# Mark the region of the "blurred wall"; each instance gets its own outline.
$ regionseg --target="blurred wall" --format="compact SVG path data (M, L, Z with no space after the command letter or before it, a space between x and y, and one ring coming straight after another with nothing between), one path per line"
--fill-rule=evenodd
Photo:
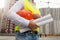
M40 9L41 13L42 16L46 15L50 13L52 16L54 20L54 21L48 24L44 25L43 24L42 30L44 33L49 34L60 34L60 8L42 8Z

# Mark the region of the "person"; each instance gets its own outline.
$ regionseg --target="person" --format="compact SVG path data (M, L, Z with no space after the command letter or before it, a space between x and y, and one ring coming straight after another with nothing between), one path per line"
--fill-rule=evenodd
M37 27L40 27L34 23L33 20L27 20L27 19L25 19L22 17L16 14L17 11L21 10L21 9L26 9L26 10L29 10L32 11L34 13L33 16L34 18L33 19L39 18L40 17L40 14L39 14L40 12L37 11L36 9L34 9L34 7L32 8L31 5L34 6L34 2L33 2L34 0L20 0L15 3L8 12L7 16L11 21L20 27L20 30L21 28L26 28L27 27L30 28L32 30L36 29ZM32 33L30 30L22 33L18 32L16 33L16 40L37 40L38 39L38 34ZM27 2L29 5L26 5ZM29 2L31 2L29 3ZM31 5L30 4L31 3ZM28 7L28 6L30 6ZM31 8L30 7L31 7Z

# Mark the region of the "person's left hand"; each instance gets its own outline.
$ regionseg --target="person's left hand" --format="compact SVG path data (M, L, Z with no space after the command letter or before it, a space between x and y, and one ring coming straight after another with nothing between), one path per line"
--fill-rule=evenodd
M36 19L41 17L41 15L37 14L33 14L33 19Z

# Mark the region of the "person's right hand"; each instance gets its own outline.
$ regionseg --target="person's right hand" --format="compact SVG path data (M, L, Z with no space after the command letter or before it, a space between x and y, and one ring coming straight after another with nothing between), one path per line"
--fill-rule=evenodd
M34 23L33 20L30 20L30 22L28 26L28 29L29 27L32 31L33 30L39 27L39 26Z

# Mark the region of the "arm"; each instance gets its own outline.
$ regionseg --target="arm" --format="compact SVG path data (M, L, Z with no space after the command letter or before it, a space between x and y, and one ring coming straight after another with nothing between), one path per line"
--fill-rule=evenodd
M37 28L38 26L33 22L25 19L17 14L15 13L22 8L24 4L22 3L24 2L20 2L24 0L22 0L17 2L16 1L15 5L12 6L7 15L8 18L14 23L21 27L23 26L23 27L27 26L32 30ZM20 9L19 10L19 8L20 8ZM32 29L32 27L33 27L33 28Z
M22 0L17 1L13 6L12 6L7 15L7 17L11 20L13 20L11 21L19 26L23 26L21 25L28 26L29 22L30 21L23 18L16 14L16 12L22 8L23 6L24 5Z

